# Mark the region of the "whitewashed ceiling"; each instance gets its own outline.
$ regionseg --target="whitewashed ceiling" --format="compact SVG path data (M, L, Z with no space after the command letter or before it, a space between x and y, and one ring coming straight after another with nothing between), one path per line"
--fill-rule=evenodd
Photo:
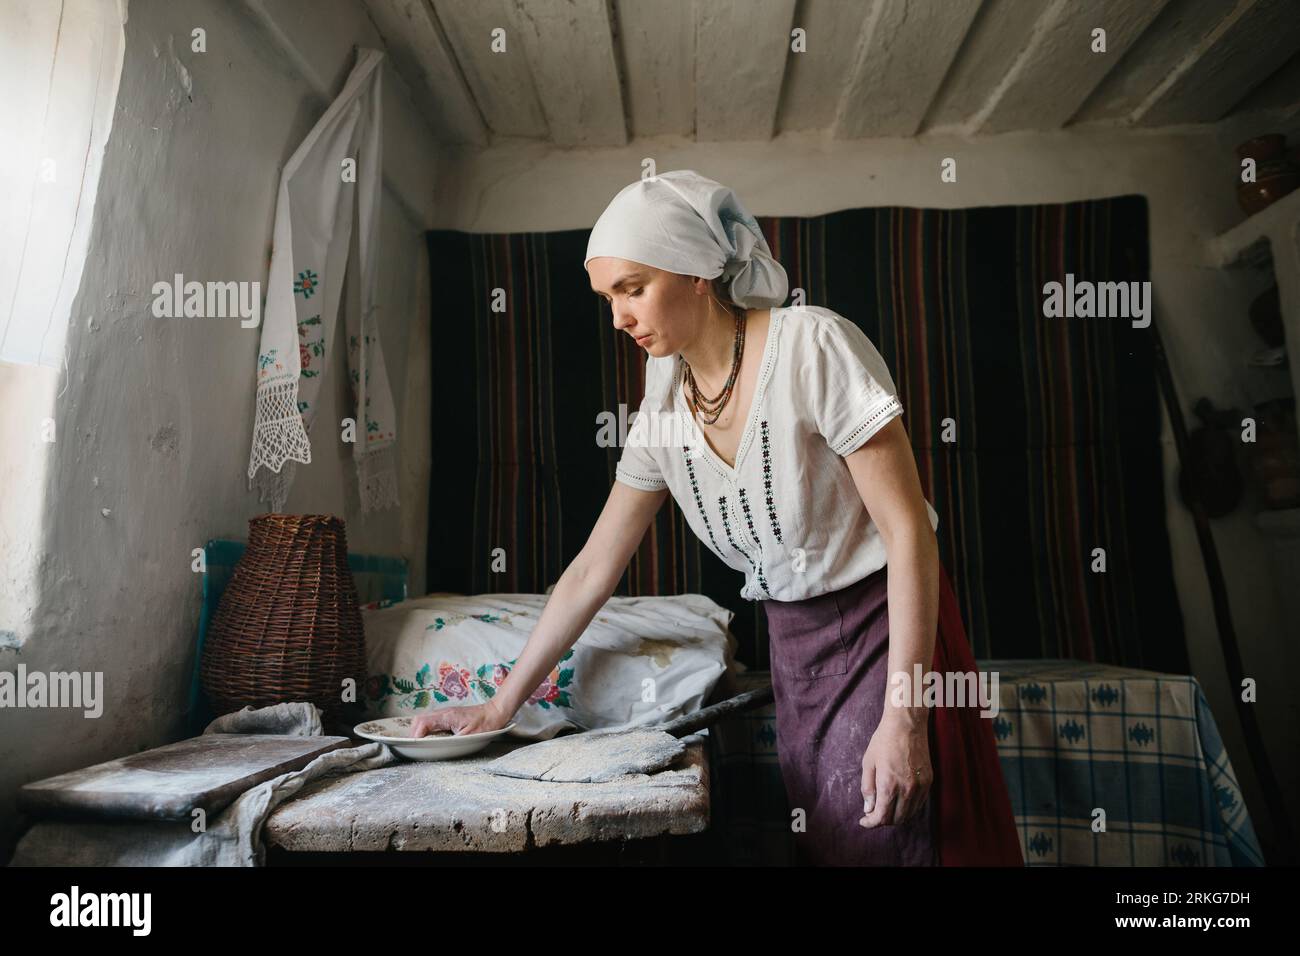
M515 137L565 147L619 146L639 137L674 134L705 141L766 140L788 131L811 131L842 139L909 136L938 131L972 135L1099 125L1141 128L1208 123L1246 112L1267 111L1288 119L1300 113L1300 0L362 0L398 69L440 142L486 147ZM805 52L792 52L795 30L801 30ZM1105 52L1094 52L1098 30L1104 30Z

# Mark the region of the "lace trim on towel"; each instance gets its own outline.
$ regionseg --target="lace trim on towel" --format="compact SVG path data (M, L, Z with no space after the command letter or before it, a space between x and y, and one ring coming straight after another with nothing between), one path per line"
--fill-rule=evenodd
M842 456L848 454L869 439L880 426L889 418L896 414L902 414L901 405L896 396L890 396L888 401L869 415L864 421L834 446L832 450Z
M394 450L391 445L365 455L357 461L358 481L362 512L364 513L399 506L398 479Z
M279 473L286 461L291 460L306 464L311 463L311 448L297 403L297 381L292 379L261 386L257 389L254 433L247 476L252 480L259 467L264 466L272 472Z

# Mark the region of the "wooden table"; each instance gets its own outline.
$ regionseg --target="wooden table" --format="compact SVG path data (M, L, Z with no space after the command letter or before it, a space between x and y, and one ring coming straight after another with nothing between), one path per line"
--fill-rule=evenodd
M696 734L682 738L688 749L673 768L653 774L630 775L605 783L556 783L500 777L482 770L483 763L529 742L505 737L472 756L448 761L408 762L312 782L296 797L282 804L268 819L262 836L270 849L290 852L459 851L513 854L542 847L701 833L709 826L710 810L707 737Z

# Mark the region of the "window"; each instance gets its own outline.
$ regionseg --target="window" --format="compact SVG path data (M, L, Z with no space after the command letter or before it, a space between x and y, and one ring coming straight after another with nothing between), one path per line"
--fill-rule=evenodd
M104 147L109 134L123 58L123 11L114 0L21 0L0 6L0 123L0 360L62 369L68 315L80 283Z

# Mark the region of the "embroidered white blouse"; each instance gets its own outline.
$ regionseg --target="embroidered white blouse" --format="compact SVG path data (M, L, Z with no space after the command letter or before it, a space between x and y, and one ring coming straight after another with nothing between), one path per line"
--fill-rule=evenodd
M748 418L732 468L722 461L703 438L682 392L682 363L678 354L647 358L645 397L629 430L615 478L641 490L669 489L696 536L729 566L745 573L742 598L796 601L843 588L886 566L884 542L865 508L843 457L859 448L902 410L886 363L866 335L854 323L828 308L809 306L774 308ZM927 501L931 525L937 529L938 515Z

